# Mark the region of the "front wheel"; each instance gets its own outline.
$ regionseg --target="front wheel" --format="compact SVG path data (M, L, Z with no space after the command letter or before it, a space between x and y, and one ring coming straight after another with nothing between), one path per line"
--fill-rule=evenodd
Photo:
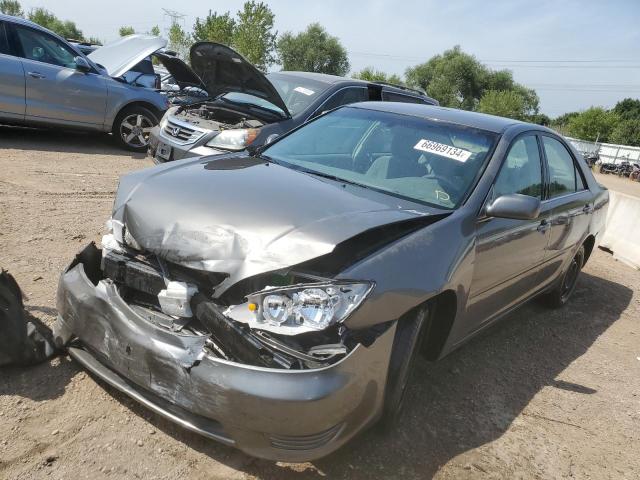
M544 300L547 305L553 308L558 308L564 306L568 301L575 289L579 274L584 264L585 251L584 246L581 246L576 253L569 265L567 269L561 277L560 280L554 289L543 297Z
M117 116L113 126L112 133L117 142L124 148L137 152L146 152L149 142L149 138L152 128L159 123L155 114L149 109L139 106L133 106L123 109Z
M383 411L379 424L382 429L388 431L396 422L401 412L407 384L416 358L419 352L424 335L430 321L429 308L423 307L398 320L388 370Z

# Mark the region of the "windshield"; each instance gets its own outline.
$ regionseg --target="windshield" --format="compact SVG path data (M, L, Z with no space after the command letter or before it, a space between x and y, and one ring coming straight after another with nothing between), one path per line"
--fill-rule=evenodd
M409 116L354 107L343 107L311 122L266 149L263 154L274 161L283 165L357 184L430 205L452 209L460 205L478 178L498 137L496 134L473 128Z
M266 100L249 94L238 92L230 92L223 95L223 98L236 103L255 105L259 107L274 111L284 116L285 114L280 108L270 102Z
M322 94L329 86L329 84L322 82L295 76L285 75L276 73L272 73L267 75L268 80L273 84L287 107L292 116L304 110Z

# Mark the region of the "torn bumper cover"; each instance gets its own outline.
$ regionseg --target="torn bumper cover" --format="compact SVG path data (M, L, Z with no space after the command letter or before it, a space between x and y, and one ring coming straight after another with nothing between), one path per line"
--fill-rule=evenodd
M74 337L68 352L86 368L105 381L159 414L191 430L240 449L251 455L280 461L308 461L331 453L376 419L381 410L388 363L395 327L391 326L367 347L359 344L337 362L325 367L300 370L275 369L242 364L215 357L204 349L208 336L168 329L151 322L123 300L115 284L109 280L96 281L99 270L99 251L93 248L93 256L87 248L61 276L58 291L58 321L54 330L58 343L66 343Z

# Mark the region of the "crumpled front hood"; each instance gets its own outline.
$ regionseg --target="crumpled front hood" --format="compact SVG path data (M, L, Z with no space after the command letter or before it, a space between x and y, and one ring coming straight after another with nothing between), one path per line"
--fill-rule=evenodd
M135 34L123 37L111 43L101 47L90 53L88 56L93 62L101 65L105 68L110 76L119 77L123 75L141 61L150 55L163 48L167 45L167 40L159 37L141 34Z
M216 295L243 278L291 266L331 252L337 244L373 227L437 212L423 207L417 212L415 204L356 186L347 186L243 155L175 162L134 173L122 178L114 206L113 218L124 223L128 231L143 249L169 261L200 270L229 273L230 277L216 290Z

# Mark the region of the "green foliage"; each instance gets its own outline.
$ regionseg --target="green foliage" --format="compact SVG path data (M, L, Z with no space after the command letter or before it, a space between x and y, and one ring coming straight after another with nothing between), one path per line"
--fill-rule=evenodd
M318 23L313 23L308 26L306 30L295 35L290 32L284 33L277 42L277 51L283 70L315 72L344 76L348 71L350 67L347 53L337 37L332 36Z
M81 30L77 28L76 24L70 20L64 21L57 18L53 13L46 9L42 8L34 8L28 14L28 19L33 22L42 26L52 31L65 38L81 40L84 38Z
M369 66L360 71L353 74L352 77L358 79L369 81L377 81L395 84L400 85L404 85L403 79L399 76L395 74L390 75L386 73L379 70L374 69L374 67Z
M168 49L176 52L177 55L184 60L188 60L190 47L193 42L190 35L184 31L184 29L177 23L173 23L169 29L168 36Z
M422 88L432 97L437 99L443 106L472 110L478 109L483 97L488 96L482 103L483 111L498 112L505 112L515 118L527 119L539 112L539 99L535 91L527 88L514 81L512 73L508 70L492 71L473 56L463 52L458 45L442 54L434 56L426 62L407 69L405 77L408 85ZM500 99L508 100L508 105L501 107L496 103Z
M150 35L155 36L159 36L162 34L158 25L154 25L149 32L146 32Z
M135 32L134 28L131 26L123 26L119 28L119 33L120 37L122 37L134 34Z
M640 118L634 119L624 119L618 122L616 126L612 130L609 141L612 143L634 146L640 146Z
M94 45L103 45L103 43L99 38L95 37L89 37L86 41Z
M524 110L525 100L523 96L518 92L511 90L489 90L484 93L477 106L477 111L484 113L521 120L525 120Z
M635 99L627 98L617 103L613 109L614 113L618 115L620 119L627 120L635 120L640 122L640 99Z
M612 132L618 119L617 115L614 112L606 110L600 107L592 107L570 118L568 124L567 131L570 136L584 140L593 141L608 142Z
M20 2L16 0L0 0L0 12L3 14L20 17L23 17L24 15Z
M222 14L209 10L208 15L202 20L198 17L193 27L193 37L194 41L210 41L220 43L229 46L233 44L236 22L229 12Z
M528 121L536 124L549 127L552 123L552 121L550 117L544 114L539 113L532 116L528 119Z
M273 32L274 20L275 16L269 7L264 3L252 0L245 2L242 10L237 12L237 21L233 41L233 47L259 69L264 71L275 62L275 58L274 54L276 43L277 32Z

